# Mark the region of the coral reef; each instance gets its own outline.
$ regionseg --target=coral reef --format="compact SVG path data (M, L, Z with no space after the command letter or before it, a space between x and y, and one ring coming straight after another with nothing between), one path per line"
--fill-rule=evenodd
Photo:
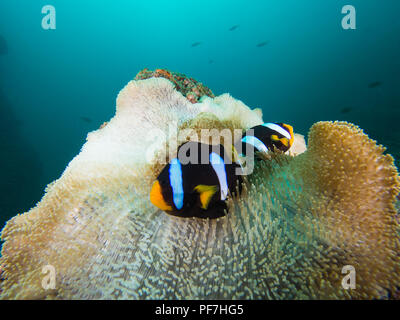
M201 97L206 96L213 98L215 97L211 90L207 87L200 83L194 79L180 73L174 72L169 71L165 69L157 69L154 71L150 71L149 69L145 68L136 75L135 80L143 80L148 79L154 77L161 77L165 78L169 80L175 85L175 89L188 99L192 103L197 103Z
M318 122L310 129L307 151L302 136L295 137L295 157L279 154L261 163L245 185L243 196L229 200L229 216L212 220L179 218L167 215L150 204L149 195L151 184L162 168L163 153L185 140L185 136L176 138L167 126L175 122L179 132L186 128L243 129L263 123L260 111L251 109L227 94L216 97L209 96L193 103L175 89L176 83L159 76L144 80L131 81L118 95L116 115L103 127L89 134L81 152L70 163L60 178L48 186L45 195L35 208L10 220L2 232L4 243L0 262L4 272L1 298L96 299L159 299L163 298L178 299L224 298L239 299L286 299L383 298L399 286L399 231L394 204L399 188L399 177L391 156L354 125L342 122ZM346 290L341 286L344 265L353 265L357 273L357 288ZM56 285L54 289L44 289L41 284L43 279L42 268L50 264L56 269Z

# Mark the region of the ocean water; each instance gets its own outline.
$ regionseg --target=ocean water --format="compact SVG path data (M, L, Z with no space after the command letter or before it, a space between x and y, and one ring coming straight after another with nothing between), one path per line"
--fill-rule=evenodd
M117 1L85 0L1 0L0 8L0 225L16 214L25 212L39 201L46 185L60 176L68 163L79 151L88 133L110 119L115 111L115 100L119 90L143 68L163 68L183 73L204 83L217 95L227 92L252 108L262 108L265 121L285 122L293 125L296 132L306 134L313 123L322 120L345 120L359 125L369 136L385 146L395 158L400 159L400 18L400 2L396 0L329 0L325 1L305 0L246 1L242 0L193 1L173 0L164 1L146 0ZM342 29L342 6L351 4L356 9L356 29ZM50 4L56 9L56 29L42 29L42 7Z

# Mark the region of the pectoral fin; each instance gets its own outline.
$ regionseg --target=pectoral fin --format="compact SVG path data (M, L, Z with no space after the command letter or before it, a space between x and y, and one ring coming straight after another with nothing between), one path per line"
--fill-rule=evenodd
M285 146L289 148L290 147L289 144L289 140L286 138L281 138L280 140L284 146Z
M289 140L288 139L284 137L285 138L280 138L276 135L271 135L271 139L274 141L278 141L276 142L280 141L284 146L289 147L290 147L289 142Z
M270 136L273 141L279 141L279 139L277 135L272 135Z
M201 208L206 210L208 207L211 200L213 196L218 190L218 186L214 185L199 185L195 187L194 190L198 192L200 196Z

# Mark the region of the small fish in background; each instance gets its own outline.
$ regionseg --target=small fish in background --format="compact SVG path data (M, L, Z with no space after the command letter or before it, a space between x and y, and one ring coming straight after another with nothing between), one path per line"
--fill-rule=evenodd
M214 60L210 59L209 59L208 63L210 64L214 63Z
M236 25L232 26L230 29L229 27L229 31L233 31L237 29L239 26L240 25Z
M260 48L265 46L270 42L268 41L264 41L262 42L257 44L256 47Z
M80 119L88 123L91 123L92 121L92 119L87 117L80 117Z
M377 82L373 82L368 84L368 88L371 88L369 89L373 88L380 87L383 83L380 81L375 81Z
M191 47L196 47L200 45L201 44L203 43L201 42L195 42L191 44Z
M8 48L7 43L3 36L0 35L0 55L6 55L8 52Z
M339 111L343 114L350 113L348 112L352 111L352 108L350 107L345 107L343 108Z

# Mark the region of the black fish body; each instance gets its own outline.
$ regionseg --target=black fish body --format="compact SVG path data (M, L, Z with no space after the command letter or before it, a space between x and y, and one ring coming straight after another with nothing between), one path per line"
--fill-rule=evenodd
M172 215L183 217L216 218L225 215L227 209L226 200L230 193L235 193L237 185L240 188L242 180L241 176L236 173L240 171L240 165L232 161L222 145L211 145L189 141L178 148L178 156L164 167L153 186L150 197L152 202L161 209Z

